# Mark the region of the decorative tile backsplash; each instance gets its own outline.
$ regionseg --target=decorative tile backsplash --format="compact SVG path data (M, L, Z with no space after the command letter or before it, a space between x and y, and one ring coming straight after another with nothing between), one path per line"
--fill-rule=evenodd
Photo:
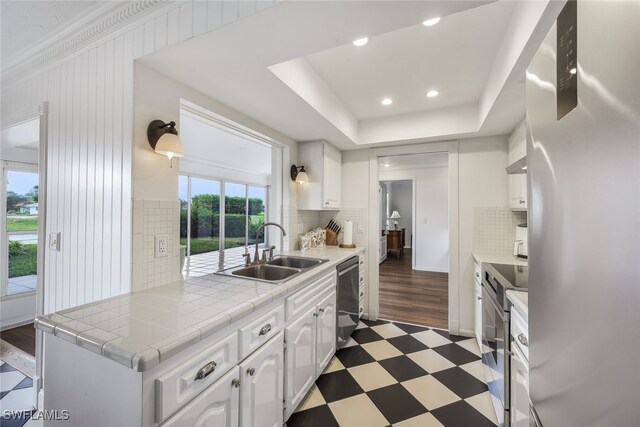
M503 207L480 207L474 209L474 224L473 247L474 252L485 254L508 255L512 255L514 247L516 226L527 222L527 213L523 211L512 211L511 209Z
M353 223L353 243L358 247L362 247L366 246L367 238L366 234L368 215L367 210L363 208L354 208L346 207L338 211L327 211L319 212L320 216L320 222L319 226L325 227L331 219L343 228L343 222L350 219ZM339 242L342 243L343 239L343 232L341 232L339 236Z
M365 246L367 239L366 232L367 228L366 226L368 218L367 210L363 208L351 208L347 207L337 211L316 211L298 210L294 207L289 206L283 209L283 222L291 227L291 232L288 234L289 238L287 242L289 246L288 250L297 250L300 246L300 236L312 229L326 226L331 219L332 219L341 226L345 220L353 220L353 234L354 244L359 247ZM340 233L339 240L342 242L343 233Z
M133 224L132 285L133 291L151 288L168 284L180 280L179 219L180 206L179 201L133 200ZM167 256L155 258L155 237L167 235Z

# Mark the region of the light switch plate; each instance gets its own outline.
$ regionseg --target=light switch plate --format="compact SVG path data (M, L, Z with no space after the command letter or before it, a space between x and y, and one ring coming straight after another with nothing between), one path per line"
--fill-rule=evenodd
M168 235L156 235L155 238L155 256L156 258L163 257L167 257L168 255Z
M61 233L59 232L53 232L49 234L49 249L53 251L60 251L61 241Z

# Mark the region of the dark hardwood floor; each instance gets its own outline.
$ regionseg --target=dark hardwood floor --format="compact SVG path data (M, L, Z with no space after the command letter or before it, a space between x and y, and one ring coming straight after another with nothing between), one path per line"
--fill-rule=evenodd
M32 323L19 327L0 332L0 338L5 341L33 356L35 356L35 348L36 344L35 329Z
M394 320L439 328L448 329L448 273L429 272L412 270L412 249L405 249L404 255L399 258L390 255L380 266L380 289L379 293L380 307L380 318Z

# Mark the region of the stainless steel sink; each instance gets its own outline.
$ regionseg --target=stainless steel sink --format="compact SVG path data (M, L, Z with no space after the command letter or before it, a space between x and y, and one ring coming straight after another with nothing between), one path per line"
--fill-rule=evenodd
M245 266L238 266L219 271L215 274L243 278L277 284L282 283L290 279L303 272L313 268L328 261L329 260L293 256L279 255L264 264Z
M279 266L274 266L266 264L262 264L260 265L255 265L238 269L233 269L231 272L232 275L245 277L260 280L272 282L278 282L283 281L301 272L300 269L291 268Z
M301 269L308 269L316 266L328 261L323 259L309 258L293 256L280 255L273 258L274 259L267 262L268 265L277 266L287 267Z

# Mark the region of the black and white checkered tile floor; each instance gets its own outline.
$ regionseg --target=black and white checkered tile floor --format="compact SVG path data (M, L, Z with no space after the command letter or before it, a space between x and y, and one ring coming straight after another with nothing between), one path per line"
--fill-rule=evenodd
M354 332L348 346L338 351L331 362L297 410L287 422L287 427L325 427L334 426L353 427L400 426L490 427L497 425L490 395L484 381L480 353L475 339L451 335L446 331L419 326L381 320L374 322L363 320Z
M30 419L33 408L33 386L32 379L28 377L7 363L0 361L0 427L29 427L42 424L41 421L37 422ZM20 413L19 416L10 417L9 412Z

